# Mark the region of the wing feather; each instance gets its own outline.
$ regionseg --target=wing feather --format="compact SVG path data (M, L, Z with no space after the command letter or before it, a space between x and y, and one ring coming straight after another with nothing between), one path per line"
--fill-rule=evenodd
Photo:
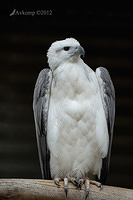
M103 159L102 167L101 171L100 182L102 182L104 185L106 182L107 176L109 168L110 161L111 149L113 135L113 131L115 115L115 91L111 78L107 69L102 67L100 67L96 69L96 75L99 83L102 100L105 113L108 128L109 140L109 144L107 157Z
M48 112L49 102L50 88L52 77L52 73L50 69L46 68L41 71L37 79L36 84L34 90L33 103L33 107L35 124L36 134L38 150L40 163L41 168L42 176L44 179L51 179L49 163L49 156L50 158L49 151L47 145L47 124Z

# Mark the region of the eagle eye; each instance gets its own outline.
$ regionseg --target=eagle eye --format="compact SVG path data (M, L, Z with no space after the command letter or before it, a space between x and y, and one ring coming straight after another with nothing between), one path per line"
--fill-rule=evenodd
M65 49L63 50L67 51L71 48L67 46L63 48Z

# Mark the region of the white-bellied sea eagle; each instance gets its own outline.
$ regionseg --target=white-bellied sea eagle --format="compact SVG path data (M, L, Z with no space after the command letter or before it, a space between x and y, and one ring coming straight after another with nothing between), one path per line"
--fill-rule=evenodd
M102 187L106 180L109 166L111 150L115 112L115 94L114 87L109 74L106 68L100 67L94 71L87 65L83 61L80 56L85 54L83 47L81 47L79 42L73 38L68 38L64 40L53 42L47 53L49 67L42 70L39 75L35 86L34 93L33 105L36 133L42 176L45 179L54 179L54 181L59 187L59 181L64 179L64 187L67 196L68 186L68 181L70 181L78 187L80 188L84 183L86 190L86 199L89 192L89 183L94 184L99 187Z

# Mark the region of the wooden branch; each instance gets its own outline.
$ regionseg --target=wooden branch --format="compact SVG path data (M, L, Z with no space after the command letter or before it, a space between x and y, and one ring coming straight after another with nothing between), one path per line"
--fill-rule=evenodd
M61 200L66 199L65 193L64 191L63 182L60 183L61 187L59 188L55 185L53 181L47 180L24 179L23 179L0 179L0 200L56 200ZM88 200L101 200L99 199L106 200L119 200L133 200L133 190L131 189L120 188L118 187L104 186L102 190L93 185L90 186L90 191L89 195ZM67 200L80 200L85 199L85 189L83 185L81 190L76 188L73 184L69 183L68 188L68 195Z

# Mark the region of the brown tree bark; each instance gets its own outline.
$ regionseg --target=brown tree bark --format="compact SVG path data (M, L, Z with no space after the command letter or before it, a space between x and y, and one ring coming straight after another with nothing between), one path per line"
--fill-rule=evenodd
M61 187L59 188L55 185L53 181L49 180L45 180L25 179L0 179L0 200L54 200L56 199L61 200L66 199L65 193L64 191L63 182L60 183ZM90 191L89 195L87 199L90 200L101 200L99 199L106 200L133 200L133 190L131 189L122 188L109 186L103 186L103 189L101 190L92 184L90 187ZM68 195L67 200L80 200L85 199L85 190L84 185L83 185L81 190L76 188L73 184L69 183L68 186Z

